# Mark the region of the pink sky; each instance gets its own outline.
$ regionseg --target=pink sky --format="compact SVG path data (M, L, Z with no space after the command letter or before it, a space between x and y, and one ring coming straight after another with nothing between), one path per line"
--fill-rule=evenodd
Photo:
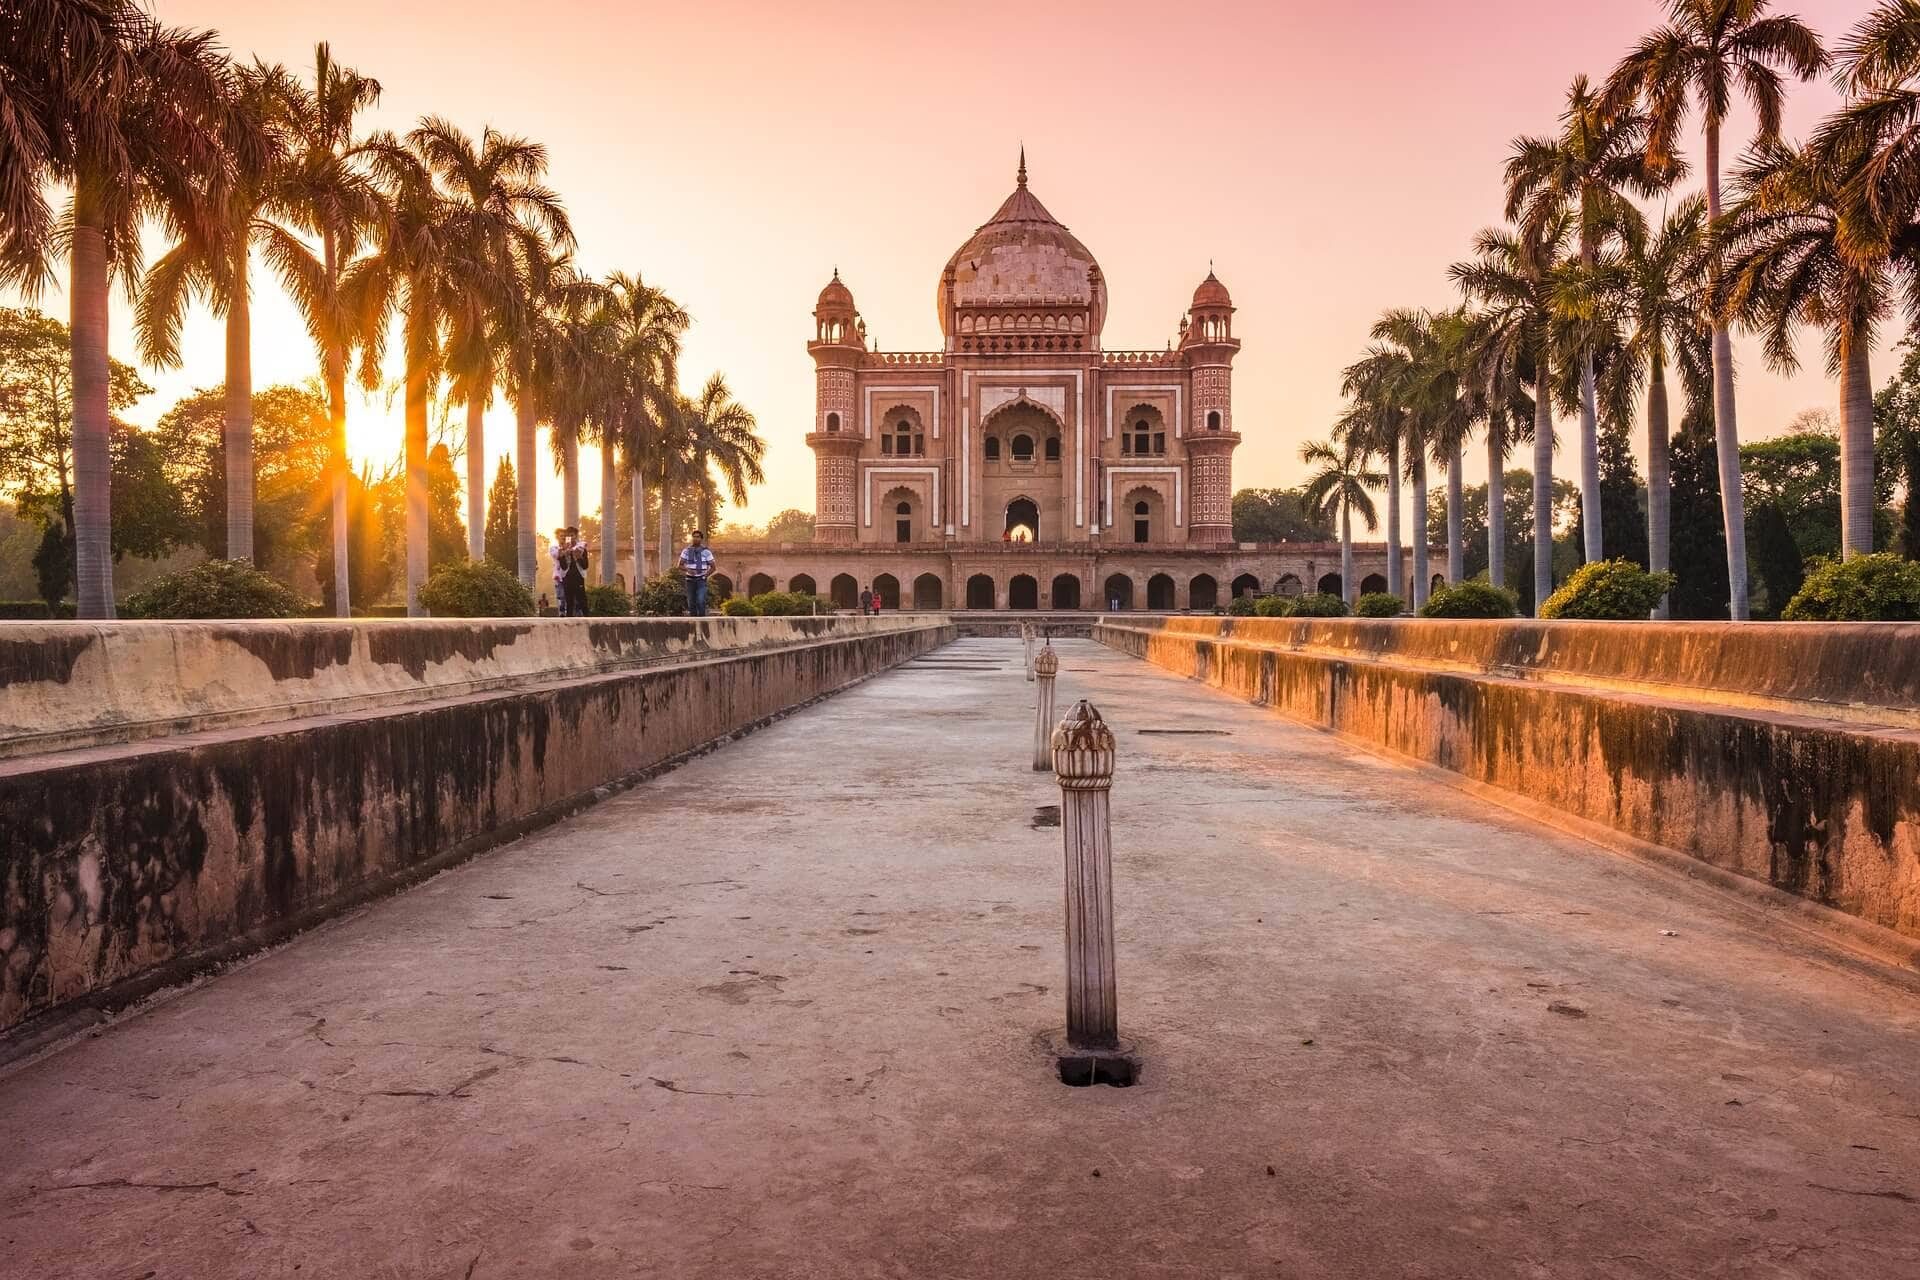
M812 368L804 349L814 297L836 264L884 348L933 349L940 337L932 299L941 264L1011 189L1017 146L1026 143L1034 192L1098 255L1112 291L1107 347L1161 347L1211 260L1238 303L1237 487L1297 484L1299 443L1325 435L1339 404L1339 378L1382 308L1453 304L1446 268L1501 211L1501 168L1512 136L1550 131L1575 73L1600 77L1665 10L1650 0L1307 3L880 3L707 0L699 5L336 0L322 7L237 0L157 0L165 21L218 28L233 52L309 67L315 39L387 87L373 124L402 128L431 111L476 132L485 123L546 142L590 271L640 270L693 312L682 382L722 369L770 441L769 476L746 513L758 521L789 505L812 509ZM1753 342L1740 343L1742 437L1775 434L1798 412L1837 400L1810 338L1807 368L1790 380L1766 372ZM256 308L256 384L302 379L314 372L311 351L290 309L268 283ZM189 327L186 368L149 377L161 390L132 415L149 423L186 390L222 379L219 325L204 316ZM1864 0L1798 0L1774 8L1799 13L1831 41L1866 11ZM397 447L397 415L378 403L360 411L355 450L388 455ZM1825 82L1795 90L1787 132L1797 136L1837 101ZM489 463L511 440L511 416L489 417ZM542 526L558 513L557 483L542 477ZM130 356L125 305L116 304L116 355ZM597 507L597 472L588 460L582 505Z

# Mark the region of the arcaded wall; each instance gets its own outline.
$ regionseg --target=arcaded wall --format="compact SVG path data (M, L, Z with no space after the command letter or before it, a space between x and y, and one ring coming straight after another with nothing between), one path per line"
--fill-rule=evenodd
M324 673L343 700L301 716L152 737L153 716L137 717L149 737L0 760L0 1030L77 1001L112 1002L320 919L337 909L569 812L593 793L938 646L954 634L943 617L909 620L838 618L613 623L595 639L591 624L321 624L264 631L207 623L204 635L122 628L108 638L160 670L162 652L225 652L225 662L278 664L281 675L263 684L252 669L230 671L229 693L198 703L207 716L229 715L278 690L305 689ZM102 637L84 625L43 649L37 675L16 646L3 680L63 682L72 699L105 696L92 681L123 676L112 661L89 666ZM565 646L600 652L602 669ZM533 650L546 649L556 665L542 671ZM448 679L437 695L425 686L436 672ZM151 689L152 706L181 697Z
M1128 619L1109 616L1095 626L1097 640L1366 744L1431 764L1569 814L1920 940L1920 627L1891 624L1770 625L1241 619Z

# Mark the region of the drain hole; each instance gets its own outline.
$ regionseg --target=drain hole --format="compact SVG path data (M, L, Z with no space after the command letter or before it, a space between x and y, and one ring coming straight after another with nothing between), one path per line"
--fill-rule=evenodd
M1119 1056L1095 1055L1069 1055L1057 1058L1058 1075L1061 1082L1069 1087L1082 1088L1100 1084L1125 1089L1135 1084L1138 1078L1138 1065L1130 1058Z
M1061 813L1059 805L1044 805L1036 808L1030 824L1030 829L1056 828L1061 825Z
M1145 735L1219 736L1231 736L1231 731L1215 729L1150 728L1141 728L1136 732Z

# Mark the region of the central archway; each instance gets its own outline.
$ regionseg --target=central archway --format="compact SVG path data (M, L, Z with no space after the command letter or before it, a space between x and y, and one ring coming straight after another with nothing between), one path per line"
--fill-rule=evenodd
M1010 502L1006 508L1005 535L1009 541L1037 542L1039 531L1039 511L1036 503L1026 498L1017 498Z
M943 604L943 582L936 574L926 573L918 576L913 583L914 608L918 610L939 610Z
M1078 610L1081 606L1080 580L1072 574L1063 574L1055 577L1051 585L1050 601L1053 608Z
M898 610L900 606L900 590L898 581L892 574L881 574L874 579L872 591L880 598L881 606L888 611Z
M995 606L995 585L992 578L985 574L975 574L968 579L966 591L966 607L971 610L992 610Z
M1171 576L1163 573L1153 575L1149 580L1147 586L1147 608L1153 611L1172 611L1175 607L1175 584Z
M1019 610L1032 610L1038 608L1038 583L1034 577L1023 573L1012 578L1008 585L1009 608Z
M1104 607L1116 611L1133 609L1133 582L1127 575L1115 574L1106 579L1102 591Z
M830 582L830 596L836 608L851 609L858 606L859 587L856 580L852 575L843 573L832 578Z

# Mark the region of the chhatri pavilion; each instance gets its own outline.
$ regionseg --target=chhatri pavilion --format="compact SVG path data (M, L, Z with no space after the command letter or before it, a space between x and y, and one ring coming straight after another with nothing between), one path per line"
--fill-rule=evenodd
M1213 610L1238 593L1341 591L1337 543L1236 543L1232 532L1233 455L1242 438L1234 413L1231 372L1240 348L1229 289L1210 271L1196 289L1176 339L1160 350L1113 350L1102 345L1108 289L1095 257L1030 190L1023 154L1013 192L945 263L935 292L943 349L919 353L871 350L853 293L837 272L819 295L808 350L816 366L816 413L807 441L816 454L816 535L813 544L716 543L716 590L721 594L779 589L819 592L846 606L871 587L889 608ZM1362 590L1387 590L1384 544L1355 547Z

